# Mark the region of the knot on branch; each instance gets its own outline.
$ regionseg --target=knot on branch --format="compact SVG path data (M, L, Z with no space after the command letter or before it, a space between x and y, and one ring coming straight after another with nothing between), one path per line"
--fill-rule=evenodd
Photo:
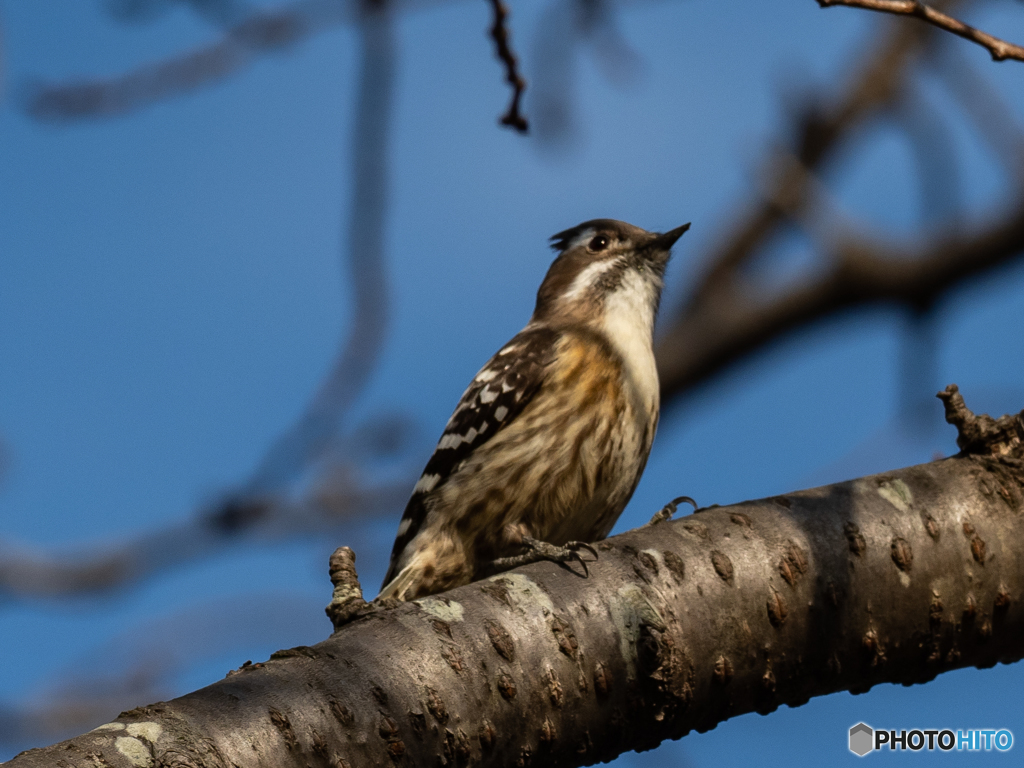
M355 553L350 547L340 547L330 556L329 567L330 578L334 588L331 603L324 609L336 631L366 611L370 605L363 599L362 591L355 567Z
M986 414L976 415L966 406L956 384L949 384L945 390L936 395L945 405L945 420L958 429L957 445L964 453L978 455L1012 456L1024 459L1024 411L1014 415L1005 415L996 420Z

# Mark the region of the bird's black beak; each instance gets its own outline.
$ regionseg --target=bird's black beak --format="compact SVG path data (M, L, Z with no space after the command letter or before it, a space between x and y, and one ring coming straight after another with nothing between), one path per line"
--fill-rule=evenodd
M679 238L690 228L691 224L687 223L683 225L665 233L657 235L648 245L649 248L654 249L668 251Z

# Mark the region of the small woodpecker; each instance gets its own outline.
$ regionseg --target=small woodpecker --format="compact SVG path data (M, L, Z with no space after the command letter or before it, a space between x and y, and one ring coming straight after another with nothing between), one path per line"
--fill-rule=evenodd
M638 484L650 451L659 418L659 385L653 350L653 329L671 247L689 227L689 223L661 235L618 221L598 218L552 236L556 257L538 291L536 306L529 323L488 361L468 386L414 489L400 523L380 598L410 600L459 586L515 565L539 559L578 560L580 549L607 536Z

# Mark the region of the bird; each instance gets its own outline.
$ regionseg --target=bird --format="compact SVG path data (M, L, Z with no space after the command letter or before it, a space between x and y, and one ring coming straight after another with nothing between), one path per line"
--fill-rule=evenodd
M687 224L663 233L651 232L621 221L595 218L550 237L556 256L538 290L535 308L529 322L480 369L462 396L413 491L399 525L389 565L378 599L413 600L460 586L528 561L581 559L580 550L606 537L634 492L648 459L659 419L660 390L653 349L653 329L672 246L691 225Z

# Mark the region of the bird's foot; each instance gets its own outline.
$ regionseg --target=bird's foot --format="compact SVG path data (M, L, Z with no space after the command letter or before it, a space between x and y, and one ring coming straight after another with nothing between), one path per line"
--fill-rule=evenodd
M583 542L571 541L559 546L543 541L524 536L523 541L524 552L516 556L496 559L492 564L494 571L503 571L523 565L544 560L556 562L563 562L577 561L583 566L584 575L589 576L587 561L581 556L581 550L585 550L592 554L596 560L599 554L590 544Z
M652 526L671 519L677 510L679 503L688 503L692 505L695 511L699 508L697 504L691 497L686 496L682 496L674 499L653 515L647 525Z

